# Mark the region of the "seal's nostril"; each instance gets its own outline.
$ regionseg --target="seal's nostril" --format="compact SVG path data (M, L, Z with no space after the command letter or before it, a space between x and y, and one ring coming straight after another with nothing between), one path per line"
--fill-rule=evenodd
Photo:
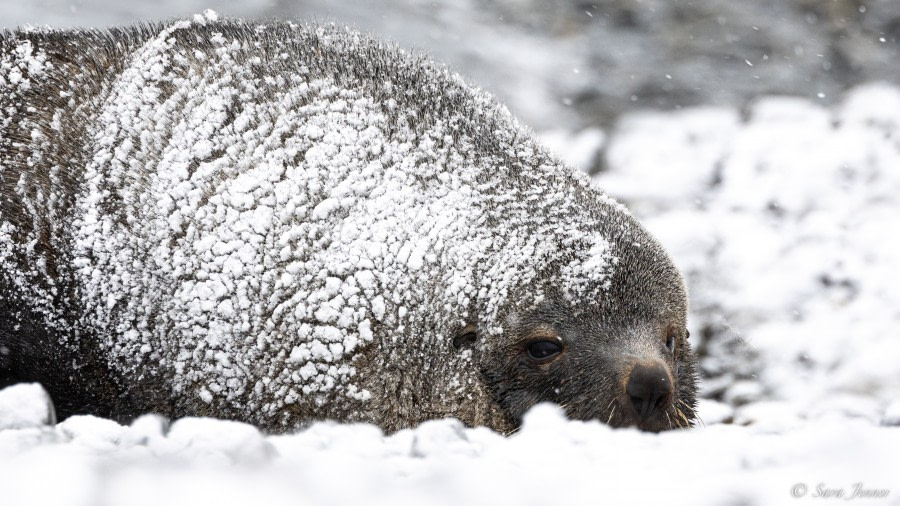
M639 418L646 419L645 410L646 412L646 403L643 398L638 396L630 395L630 397L633 407Z
M642 421L646 421L656 412L663 409L671 393L671 386L666 372L660 364L654 364L650 366L638 365L633 369L627 383L626 392L629 397L637 418Z

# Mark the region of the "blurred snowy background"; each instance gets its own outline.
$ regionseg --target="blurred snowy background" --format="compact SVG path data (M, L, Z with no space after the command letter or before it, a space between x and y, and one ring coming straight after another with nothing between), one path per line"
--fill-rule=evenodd
M29 24L65 27L99 27L195 14L209 8L234 17L311 19L348 24L408 47L422 50L445 62L497 96L528 124L539 130L581 128L592 125L611 126L621 114L639 108L673 109L697 105L743 106L761 94L787 94L805 97L818 103L833 104L849 86L876 80L900 80L900 3L895 0L543 0L387 0L165 0L139 1L89 0L0 0L0 29Z
M98 419L77 418L46 428L39 389L0 392L0 495L0 504L153 504L170 503L215 504L388 503L561 503L800 504L836 488L851 496L856 485L890 492L866 504L900 502L900 270L900 0L485 0L386 2L310 0L167 0L139 3L110 1L0 0L0 28L35 25L98 27L193 14L211 7L224 16L310 19L348 24L434 56L497 96L565 159L594 176L612 195L625 202L665 244L689 280L692 301L691 331L703 370L701 415L706 426L690 432L649 435L565 421L549 407L532 413L522 431L510 439L442 420L386 438L372 427L321 424L297 435L265 438L246 425L186 419L170 426L152 417L126 427ZM37 471L54 486L34 487Z

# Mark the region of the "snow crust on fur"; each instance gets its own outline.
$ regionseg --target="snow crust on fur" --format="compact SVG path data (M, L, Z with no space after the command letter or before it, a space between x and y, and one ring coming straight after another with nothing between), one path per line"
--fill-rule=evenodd
M502 331L501 308L538 304L546 290L539 270L557 264L562 274L555 285L574 302L602 296L617 261L613 243L595 232L601 220L622 219L622 234L628 234L625 209L541 149L505 109L442 68L344 29L277 24L270 26L222 22L209 14L161 27L126 58L122 72L109 76L90 118L84 171L70 217L70 247L77 298L84 303L85 316L73 323L55 303L53 277L34 254L36 272L26 273L14 261L13 225L4 219L0 226L4 246L0 258L26 296L50 301L42 306L51 325L71 332L72 326L98 331L112 368L127 377L162 374L177 394L270 418L296 402L364 402L372 396L356 379L359 351L370 343L440 347L466 319L478 319L488 336ZM43 56L22 42L22 52L4 55L4 89L28 85L14 69L34 67L28 79L39 79ZM54 197L22 192L23 202Z

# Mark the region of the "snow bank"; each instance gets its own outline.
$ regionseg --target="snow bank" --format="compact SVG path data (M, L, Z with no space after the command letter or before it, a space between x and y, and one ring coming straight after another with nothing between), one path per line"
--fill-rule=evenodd
M128 504L525 504L671 503L682 504L773 504L789 502L799 483L813 495L819 484L851 493L857 481L869 489L884 490L895 484L896 456L900 450L900 431L855 420L824 418L797 428L718 425L657 435L610 428L597 422L570 422L554 406L542 405L530 411L520 432L506 439L484 428L467 429L455 420L434 421L387 437L373 426L321 423L294 435L265 437L248 425L208 419L182 419L166 430L157 418L145 417L126 427L92 417L74 417L52 427L0 431L4 459L0 463L0 482L9 505L51 501L59 505Z

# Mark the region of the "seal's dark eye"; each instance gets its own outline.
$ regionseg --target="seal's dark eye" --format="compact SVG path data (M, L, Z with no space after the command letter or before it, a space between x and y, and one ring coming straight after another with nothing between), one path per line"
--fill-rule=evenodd
M562 351L562 346L557 342L541 340L543 341L536 341L532 342L527 345L527 352L530 357L536 360L545 360L555 356Z
M667 349L671 352L674 352L675 344L675 336L670 334L667 338L666 345Z

